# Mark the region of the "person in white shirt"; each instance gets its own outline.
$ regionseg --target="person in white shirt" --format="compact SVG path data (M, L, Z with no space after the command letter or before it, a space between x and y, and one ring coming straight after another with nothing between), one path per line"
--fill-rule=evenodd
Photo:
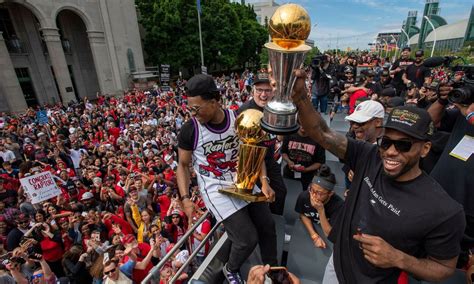
M0 157L4 160L2 161L7 162L14 163L16 160L14 152L5 148L5 145L1 144L0 147Z

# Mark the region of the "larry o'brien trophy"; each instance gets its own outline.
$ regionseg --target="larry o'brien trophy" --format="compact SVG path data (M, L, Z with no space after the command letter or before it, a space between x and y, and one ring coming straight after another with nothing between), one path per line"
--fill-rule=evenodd
M237 170L236 180L234 186L226 188L219 189L219 192L237 198L252 202L258 202L267 200L263 193L253 194L253 190L257 181L259 180L266 152L266 147L257 146L258 143L265 139L267 134L262 130L260 124L263 114L261 111L253 109L247 109L238 116L235 123L236 133L242 143L239 147Z
M270 64L273 78L276 82L274 98L265 106L261 123L261 126L266 132L279 135L291 134L296 132L299 128L296 117L297 110L290 97L296 78L293 70L301 68L306 55L312 48L304 43L310 34L311 26L310 17L305 9L299 5L293 4L286 4L279 7L272 16L269 22L269 31L271 38L271 42L264 44L268 51Z

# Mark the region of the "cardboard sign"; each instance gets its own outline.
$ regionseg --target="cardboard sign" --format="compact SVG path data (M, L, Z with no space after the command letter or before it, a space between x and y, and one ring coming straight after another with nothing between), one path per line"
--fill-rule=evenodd
M43 110L41 111L37 111L36 115L38 124L42 124L40 125L46 124L48 123L48 119L47 112Z
M57 196L61 194L61 191L56 184L54 178L50 172L48 171L40 173L20 179L21 184L31 199L32 205L52 198Z

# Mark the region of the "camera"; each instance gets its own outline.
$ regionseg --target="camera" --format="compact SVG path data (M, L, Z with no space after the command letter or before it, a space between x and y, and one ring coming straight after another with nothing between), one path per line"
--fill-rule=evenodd
M314 57L313 56L311 63L311 67L314 68L318 66L323 62L327 61L327 57L324 55L318 55Z
M463 65L465 66L456 66L453 68L453 72L463 71L464 75L460 81L452 83L453 90L448 94L448 100L453 103L456 103L464 105L469 105L474 103L474 66Z
M446 56L444 57L432 57L426 60L423 64L425 67L432 68L437 67L442 65L451 69L453 73L459 72L463 72L463 77L458 81L454 81L450 75L450 85L454 88L448 95L448 99L451 103L455 103L465 105L469 105L474 103L474 65L467 65L467 63L462 57L450 56ZM461 58L465 65L452 65L453 61Z

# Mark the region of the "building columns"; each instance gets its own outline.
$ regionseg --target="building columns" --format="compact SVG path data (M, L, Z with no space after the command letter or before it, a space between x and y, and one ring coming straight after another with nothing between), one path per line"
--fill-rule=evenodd
M100 90L102 94L112 94L116 92L117 88L116 89L117 84L114 80L114 77L112 73L112 67L110 62L110 58L106 44L104 32L98 31L87 31L89 41L93 57L93 59L98 79Z
M8 105L10 111L15 113L18 112L22 112L27 109L27 105L15 71L13 65L12 61L3 37L1 31L0 34L0 90L2 94Z
M54 73L59 89L60 96L61 96L63 105L67 105L71 100L76 100L75 91L73 87L70 75L62 45L59 33L57 28L40 28L43 34L43 38L46 44L49 56Z

